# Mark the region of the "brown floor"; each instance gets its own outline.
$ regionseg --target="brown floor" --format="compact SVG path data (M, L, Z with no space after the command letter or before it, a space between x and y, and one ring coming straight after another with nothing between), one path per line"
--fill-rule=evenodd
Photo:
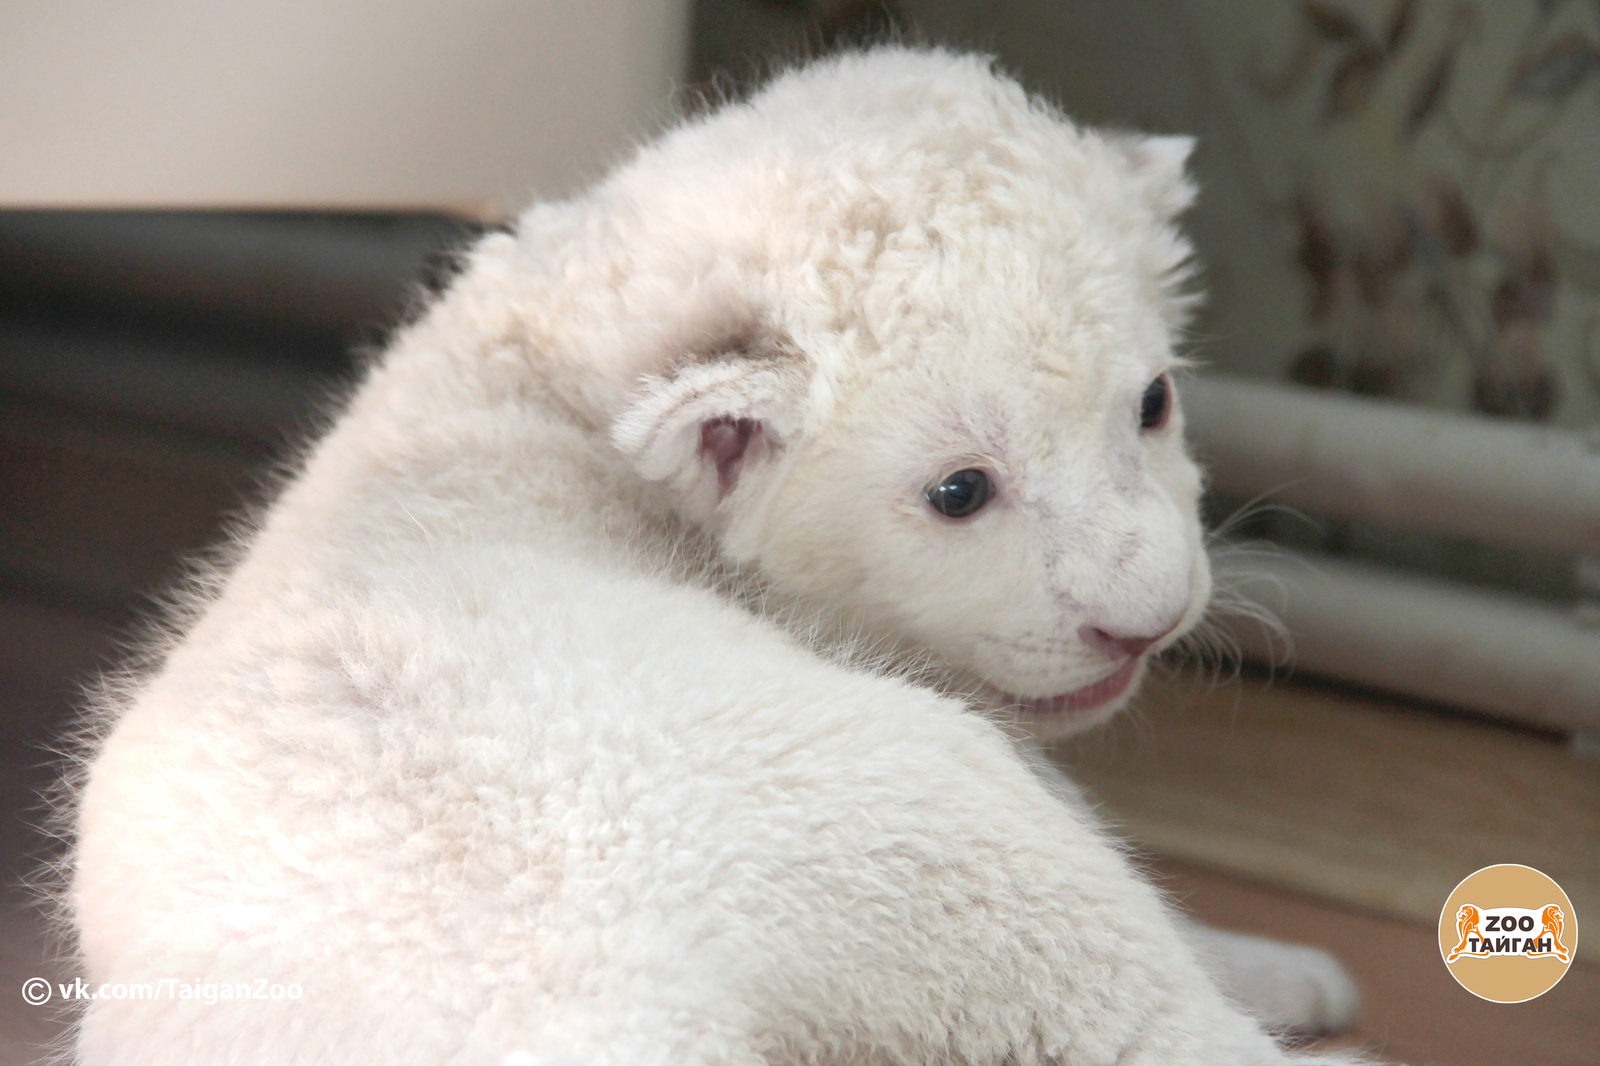
M1454 1066L1600 1064L1600 967L1592 938L1578 943L1577 960L1559 985L1538 1000L1509 1006L1481 1001L1456 985L1440 959L1436 931L1441 909L1456 883L1479 867L1520 862L1545 871L1566 889L1580 919L1600 914L1600 762L1580 755L1561 739L1367 694L1249 677L1214 686L1184 673L1150 684L1134 712L1058 754L1100 803L1103 816L1142 848L1163 857L1156 866L1196 915L1219 926L1318 945L1340 957L1361 985L1365 1012L1355 1041L1390 1061Z
M1600 760L1579 755L1561 739L1378 697L1301 683L1277 683L1250 676L1215 686L1184 673L1148 684L1133 712L1060 752L1074 777L1105 803L1109 819L1151 850L1303 891L1372 912L1432 923L1455 884L1482 866L1519 862L1540 869L1562 885L1580 915L1600 915Z
M1382 917L1210 868L1172 860L1157 860L1152 871L1192 914L1216 926L1319 946L1337 955L1359 984L1364 1001L1357 1033L1325 1044L1331 1047L1362 1047L1384 1061L1423 1066L1588 1066L1600 1061L1600 968L1577 961L1558 985L1538 999L1518 1005L1483 1002L1456 984L1441 961L1434 928L1410 921Z

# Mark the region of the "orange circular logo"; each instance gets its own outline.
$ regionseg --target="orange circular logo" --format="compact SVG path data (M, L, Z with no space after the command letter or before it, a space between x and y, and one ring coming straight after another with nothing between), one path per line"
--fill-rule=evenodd
M1514 863L1481 868L1459 883L1446 901L1439 920L1439 947L1446 966L1459 984L1482 999L1502 1003L1516 1003L1534 999L1552 988L1567 972L1577 945L1578 925L1570 900L1556 882L1536 869Z

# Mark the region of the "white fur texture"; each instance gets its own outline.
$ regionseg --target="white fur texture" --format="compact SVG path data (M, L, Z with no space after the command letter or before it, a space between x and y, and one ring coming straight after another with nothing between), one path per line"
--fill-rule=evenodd
M1178 426L1140 433L1140 394L1171 365L1185 246L1169 219L1189 201L1184 144L1079 131L976 58L889 49L813 65L659 141L582 198L529 210L514 234L486 237L448 293L395 343L159 669L122 703L81 793L71 902L90 984L163 980L300 984L298 1001L96 1000L84 1016L77 1047L84 1064L419 1063L1125 1064L1276 1063L1286 1058L1208 979L1161 900L1077 805L1058 801L998 727L903 671L997 707L1083 689L1116 664L1080 633L1176 635L1203 609L1209 580L1193 506L1200 484ZM933 514L921 493L938 476L975 465L994 474L995 502L960 524ZM716 419L745 419L749 447L718 469L701 436ZM1067 722L1024 722L1041 734L1078 727L1121 702Z

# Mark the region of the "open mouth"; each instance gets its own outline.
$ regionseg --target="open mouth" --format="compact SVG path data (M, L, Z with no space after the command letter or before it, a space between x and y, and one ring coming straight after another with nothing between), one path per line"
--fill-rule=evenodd
M1141 659L1137 656L1130 656L1114 672L1101 680L1076 690L1051 697L1026 700L1018 699L1013 703L1016 709L1026 715L1038 717L1052 717L1072 712L1089 710L1101 706L1118 698L1128 689Z

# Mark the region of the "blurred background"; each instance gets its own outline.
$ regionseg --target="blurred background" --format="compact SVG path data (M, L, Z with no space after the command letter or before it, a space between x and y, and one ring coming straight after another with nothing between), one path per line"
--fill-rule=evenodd
M67 974L16 885L53 846L37 828L59 745L86 684L114 662L163 587L263 495L263 478L353 379L358 358L448 275L453 252L531 201L572 193L696 100L755 85L778 64L887 36L980 49L1083 123L1196 135L1201 201L1189 218L1209 298L1192 334L1201 370L1181 388L1196 447L1207 462L1223 600L1265 604L1285 630L1241 619L1173 668L1119 725L1059 753L1188 907L1214 923L1320 944L1340 955L1362 983L1367 1005L1354 1042L1411 1063L1592 1063L1600 1040L1600 969L1585 949L1561 985L1528 1005L1488 1005L1456 986L1436 958L1438 911L1458 880L1493 862L1534 865L1562 883L1582 921L1600 908L1600 4L1569 0L593 0L343 1L65 0L0 4L0 861L7 886L0 938L0 990L37 974ZM0 992L0 1063L28 1062L59 1021Z

